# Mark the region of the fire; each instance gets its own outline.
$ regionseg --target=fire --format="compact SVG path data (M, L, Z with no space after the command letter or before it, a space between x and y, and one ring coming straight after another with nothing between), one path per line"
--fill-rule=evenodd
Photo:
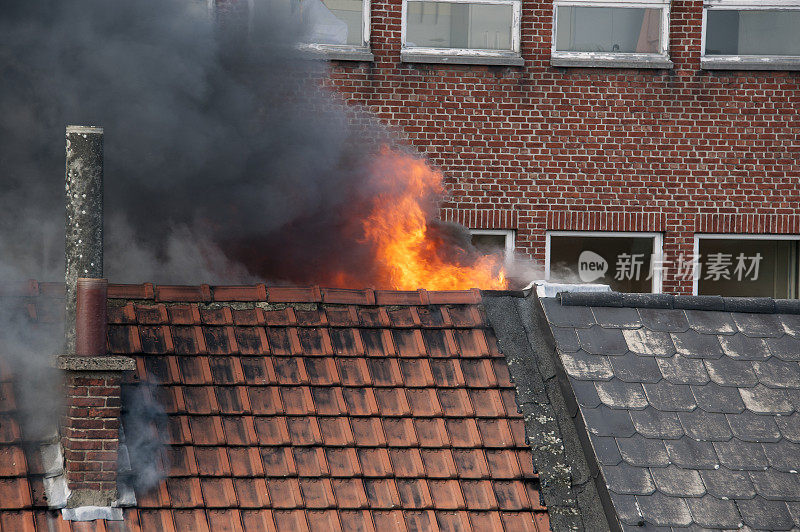
M363 222L364 240L376 250L375 262L382 279L380 285L399 290L414 290L421 288L432 290L455 290L475 288L488 289L507 289L507 281L501 258L493 255L474 256L462 249L453 249L453 244L437 236L431 227L430 202L444 193L442 174L429 167L423 160L395 151L384 149L377 161L375 171L389 191L378 194L373 201L369 214Z

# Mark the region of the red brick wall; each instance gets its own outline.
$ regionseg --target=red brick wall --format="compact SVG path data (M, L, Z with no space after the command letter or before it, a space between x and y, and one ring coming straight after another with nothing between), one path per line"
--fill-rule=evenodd
M67 402L66 418L63 423L62 438L68 486L72 491L83 490L106 493L110 498L109 503L116 498L117 454L119 444L121 377L119 373L105 373L69 372L67 376L66 388Z
M525 67L483 67L400 63L401 0L372 0L372 47L375 63L332 62L329 83L349 100L366 106L403 135L445 173L452 196L443 203L442 216L476 228L516 228L517 248L543 261L546 229L663 231L666 259L692 253L693 233L701 231L800 233L800 217L795 214L800 203L800 72L714 72L700 70L702 1L676 0L671 6L670 56L676 67L671 71L550 68L552 2L523 0L522 45ZM663 286L666 292L691 293L691 281L677 280L668 270Z

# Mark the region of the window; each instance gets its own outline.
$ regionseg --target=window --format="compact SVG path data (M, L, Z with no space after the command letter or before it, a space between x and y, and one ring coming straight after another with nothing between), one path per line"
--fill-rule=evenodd
M568 283L594 283L610 285L612 290L622 292L647 293L661 291L662 271L662 234L631 232L624 233L604 232L551 231L546 236L546 254L545 277L548 281Z
M370 19L370 0L251 0L253 17L283 17L299 26L300 35L298 39L304 49L324 55L331 59L348 60L373 60L369 47Z
M639 2L576 0L556 0L554 7L554 26L551 62L555 66L607 67L672 68L668 53L669 4L663 0L644 0Z
M704 69L800 69L800 0L770 0L763 2L752 0L748 2L741 0L708 0L704 9L704 31L703 52L701 64Z
M482 254L494 254L501 255L506 263L513 261L514 241L514 230L491 230L469 229L472 236L472 243Z
M694 259L694 294L706 295L791 298L798 298L798 278L800 274L800 236L770 235L696 235Z
M476 1L454 0L431 1L425 0L404 0L402 10L402 61L419 62L520 65L524 64L520 54L520 0L488 0Z

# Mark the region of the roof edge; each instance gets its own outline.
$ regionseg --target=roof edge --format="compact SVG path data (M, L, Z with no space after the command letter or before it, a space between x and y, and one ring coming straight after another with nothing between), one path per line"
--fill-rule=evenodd
M559 292L556 297L563 306L627 307L638 308L694 310L711 311L721 311L742 313L783 314L800 314L800 300L790 299L777 299L762 297L687 296L666 294L649 294L606 292Z
M264 284L246 285L157 285L150 283L141 284L108 284L108 299L150 300L157 302L247 302L260 301L274 303L320 303L366 305L424 305L447 304L476 304L481 302L482 297L480 289L444 291L430 291L423 289L411 291L363 289L323 288L316 286L303 287L285 286L268 286Z

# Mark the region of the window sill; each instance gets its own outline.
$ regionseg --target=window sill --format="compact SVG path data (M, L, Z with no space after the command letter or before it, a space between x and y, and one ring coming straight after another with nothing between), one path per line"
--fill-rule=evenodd
M524 66L524 59L516 53L499 53L479 51L473 51L464 52L458 51L427 51L410 49L401 51L401 61L409 63L452 64L475 65L516 66Z
M310 57L320 59L342 61L355 61L372 62L375 58L368 47L333 45L311 44L303 44L298 47Z
M582 53L575 53L555 52L551 55L550 66L559 67L608 68L655 69L673 69L673 64L667 55L649 54Z
M796 71L800 70L800 57L796 56L707 56L701 58L701 68L708 70L762 70L785 71Z

